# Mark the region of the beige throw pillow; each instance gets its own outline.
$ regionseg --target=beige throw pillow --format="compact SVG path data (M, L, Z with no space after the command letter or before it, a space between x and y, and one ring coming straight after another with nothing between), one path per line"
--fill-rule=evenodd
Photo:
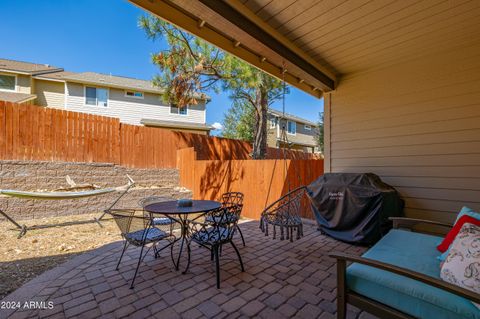
M475 292L480 294L480 227L469 223L465 223L453 242L449 253L441 269L440 276L444 281L448 282ZM475 303L473 304L480 309L480 305Z

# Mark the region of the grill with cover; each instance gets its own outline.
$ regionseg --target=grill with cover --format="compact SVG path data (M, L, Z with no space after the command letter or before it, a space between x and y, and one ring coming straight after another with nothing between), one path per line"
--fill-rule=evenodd
M359 174L355 173L326 173L313 182L306 188L312 204L312 208L320 230L330 236L345 242L369 245L375 243L391 228L391 224L387 218L402 215L404 203L395 189L381 180L378 176L372 173Z

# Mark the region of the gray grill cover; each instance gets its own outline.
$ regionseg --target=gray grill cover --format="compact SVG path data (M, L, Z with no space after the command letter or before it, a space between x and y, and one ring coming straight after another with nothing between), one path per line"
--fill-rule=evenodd
M376 175L372 173L359 174L355 173L325 173L307 187L307 192L311 200L313 210L320 230L332 237L345 242L370 245L379 240L391 227L391 223L388 218L394 216L401 216L403 211L404 203L395 189L385 183Z

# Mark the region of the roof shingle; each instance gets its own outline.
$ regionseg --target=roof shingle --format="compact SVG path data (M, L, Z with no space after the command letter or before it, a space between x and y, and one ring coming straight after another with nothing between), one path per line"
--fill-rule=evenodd
M11 92L0 91L0 100L3 101L11 102L16 103L20 103L28 101L36 98L36 95L23 93Z
M92 72L84 72L82 73L76 73L69 75L63 76L64 79L71 81L76 81L84 83L92 83L107 86L113 86L125 88L137 89L147 91L163 92L160 88L153 86L152 82L150 81L118 76L108 75Z
M61 71L64 69L45 64L41 64L19 61L12 60L6 59L0 59L0 71L8 71L24 73L35 75L35 74L39 74L51 72Z
M288 120L292 120L297 122L306 124L317 128L318 124L302 118L292 114L286 113L283 116L283 112L278 110L273 109L269 109L268 112L269 113L282 118L286 118Z

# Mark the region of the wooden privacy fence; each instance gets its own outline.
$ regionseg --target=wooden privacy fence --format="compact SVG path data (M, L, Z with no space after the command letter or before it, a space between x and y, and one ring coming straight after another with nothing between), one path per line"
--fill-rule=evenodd
M0 159L17 160L37 160L83 162L107 162L120 163L119 148L119 128L120 124L118 119L93 115L46 108L35 106L0 102Z
M119 119L95 115L41 107L33 105L22 105L0 101L0 159L21 160L36 160L82 162L104 162L113 163L129 167L146 168L176 168L177 150L194 146L198 159L211 160L248 159L252 149L250 144L243 141L213 137L198 134L178 132L164 129L131 125L120 123ZM297 151L289 151L287 158L314 159L315 155ZM283 156L281 150L270 148L268 152L268 158L279 158Z
M222 193L229 191L239 191L245 194L243 216L258 220L263 209L286 193L296 187L309 184L324 172L324 160L284 160L280 159L266 160L196 160L195 150L193 148L178 150L178 165L180 173L180 185L192 190L194 199L219 199ZM302 203L302 217L313 219L309 202L306 197Z

